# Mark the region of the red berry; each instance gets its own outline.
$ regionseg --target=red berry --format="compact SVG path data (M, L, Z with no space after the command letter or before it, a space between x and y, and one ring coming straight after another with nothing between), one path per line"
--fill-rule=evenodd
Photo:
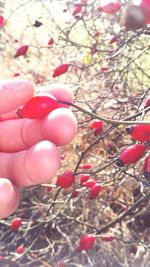
M14 57L17 57L25 55L27 53L29 46L27 45L23 45L21 46L17 49L15 56L14 54Z
M91 129L94 129L96 134L102 133L101 132L103 128L103 122L101 120L95 119L91 121L89 125Z
M18 39L14 39L14 43L19 43L19 40Z
M91 169L93 167L92 164L82 164L84 165L80 165L79 168L82 169Z
M10 224L11 230L16 231L18 230L22 223L22 219L18 217L16 218L14 218L11 222L11 226Z
M103 72L107 72L109 69L110 68L103 66L105 67L101 67L101 71Z
M112 36L109 42L109 44L113 44L113 43L117 42L117 36L115 35L113 36Z
M79 192L79 190L78 189L74 189L71 196L72 198L76 198L78 196Z
M88 235L83 235L80 240L79 246L79 250L81 251L85 250L86 251L92 249L94 245L95 240L95 236L91 234L86 234Z
M65 7L63 10L64 13L68 11L67 7L66 9Z
M54 38L53 40L52 36L48 42L48 45L53 45L54 43Z
M67 72L69 67L69 64L62 64L57 67L55 69L52 76L54 77L54 78L59 76Z
M95 185L95 181L93 179L89 179L91 180L88 180L83 183L81 184L86 187L91 188Z
M148 141L150 140L150 123L149 125L145 125L139 124L141 125L137 125L131 126L126 128L127 133L128 133L136 140L141 142Z
M17 113L20 117L24 118L35 119L41 119L45 116L50 112L55 109L58 108L58 104L56 98L53 96L49 94L48 96L46 95L42 95L36 96L34 97L30 100L24 105L23 106L18 108Z
M97 197L100 192L102 188L101 185L97 184L95 184L90 190L89 195L89 199L93 199Z
M114 236L101 236L102 241L111 242L114 240Z
M80 4L76 4L72 14L74 16L82 11L82 5Z
M142 144L133 144L135 145L130 145L130 146L125 148L121 153L118 158L116 164L118 165L116 166L122 167L126 164L130 164L135 163L142 157L147 148L146 145Z
M97 43L94 43L92 46L91 51L91 55L93 55L98 52L97 45Z
M112 1L110 0L110 2L107 1L107 4L105 0L100 2L102 3L101 4L99 8L99 11L102 11L108 14L114 14L118 12L120 10L121 6L121 2L116 0L113 1L113 0Z
M61 160L64 160L66 156L65 154L61 154Z
M145 108L150 106L150 97L148 97L145 102Z
M1 27L5 24L5 20L3 16L1 14L0 17L0 27Z
M16 251L18 254L22 254L24 251L24 247L22 243L21 245L17 247Z
M144 176L146 179L150 179L150 155L146 157L144 165Z
M20 76L20 73L15 73L14 72L13 77L17 77Z
M100 128L102 129L103 123L102 121L97 119L93 119L90 123L89 125L91 129L95 129Z
M52 187L51 186L47 186L46 189L46 191L47 193L51 191L52 189Z
M82 184L87 181L89 179L89 175L84 175L80 177L80 185L84 185Z
M95 38L99 36L100 34L99 30L98 32L97 30L94 35Z
M61 176L60 174L57 178L56 185L62 188L67 188L71 187L75 180L75 176L74 176L73 172L69 171L64 172Z

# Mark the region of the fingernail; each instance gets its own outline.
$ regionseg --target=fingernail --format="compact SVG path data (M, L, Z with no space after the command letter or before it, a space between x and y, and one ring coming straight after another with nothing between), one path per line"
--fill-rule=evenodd
M27 80L22 80L16 79L18 80L9 79L11 80L2 81L2 87L5 89L16 89L16 90L20 89L26 85L26 84L31 83Z

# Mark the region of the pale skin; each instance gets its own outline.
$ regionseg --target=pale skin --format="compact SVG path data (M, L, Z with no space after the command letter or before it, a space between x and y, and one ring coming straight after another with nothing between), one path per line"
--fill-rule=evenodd
M49 114L41 120L20 119L16 113L16 109L25 103L36 94L34 86L32 83L26 80L17 80L11 81L0 81L0 97L1 101L0 106L0 131L1 135L0 140L0 219L7 217L13 213L18 207L20 200L20 192L22 187L48 182L59 170L61 164L59 146L67 144L71 142L77 131L77 125L75 117L71 110L63 106ZM41 87L39 91L52 94L57 98L71 102L73 97L71 92L65 85L59 84L52 84L52 85Z

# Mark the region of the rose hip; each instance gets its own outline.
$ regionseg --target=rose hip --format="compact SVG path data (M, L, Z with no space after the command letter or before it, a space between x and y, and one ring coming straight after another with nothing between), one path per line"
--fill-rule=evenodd
M53 76L53 78L57 77L67 72L69 67L69 64L62 64L57 67L55 69L52 76Z
M10 227L12 231L17 231L21 225L22 223L22 219L18 217L16 218L14 218L11 222L11 223Z
M116 164L118 165L116 166L123 167L124 165L136 163L143 155L145 152L147 148L146 145L142 144L133 144L135 145L131 145L125 148L120 154L118 158Z
M15 57L17 57L25 55L27 53L29 46L27 45L21 45L17 50L14 56Z
M62 188L67 188L71 187L75 180L75 177L72 171L68 171L64 172L61 176L60 174L57 178L56 185Z
M94 245L95 240L95 236L91 234L85 234L87 235L83 235L80 240L79 246L79 250L81 251L85 250L86 251L92 249Z
M45 116L50 112L58 108L58 106L57 101L55 97L51 95L45 96L47 95L40 95L34 97L21 107L18 108L17 113L20 117L24 118L35 119L41 119Z

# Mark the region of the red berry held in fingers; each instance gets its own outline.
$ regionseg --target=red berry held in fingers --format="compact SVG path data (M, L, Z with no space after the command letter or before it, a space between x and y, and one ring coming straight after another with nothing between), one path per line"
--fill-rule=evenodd
M80 240L79 245L79 250L82 251L86 251L92 249L94 245L95 241L95 236L91 234L86 234L88 235L83 235Z
M133 144L135 145L131 145L125 148L120 154L116 162L117 166L122 167L125 165L130 164L136 163L143 155L145 152L147 148L146 145L142 144Z
M67 188L71 187L75 180L75 174L74 176L73 172L69 171L67 171L57 177L56 185L62 188Z
M131 126L126 128L126 132L131 135L134 139L141 142L148 141L150 140L150 123L149 125L139 124L141 125L137 125Z
M16 218L14 218L11 222L11 223L10 227L12 231L17 231L21 225L22 223L22 219L18 217Z
M150 155L146 157L144 165L144 173L143 174L146 179L150 179Z
M69 68L70 65L68 64L62 64L57 67L55 69L52 76L53 76L53 78L57 77L67 72Z
M22 243L21 245L17 247L16 251L18 254L22 254L23 253L25 249L24 250L24 245Z
M24 105L23 106L18 108L17 113L20 117L24 118L35 119L41 119L45 116L50 112L58 108L58 106L57 101L55 97L51 95L40 95L34 97L30 100Z
M17 57L25 55L27 53L29 46L27 45L21 45L17 50L14 56L15 57Z
M97 197L99 194L102 188L101 189L101 185L97 184L95 184L90 190L89 195L89 199L93 199Z

